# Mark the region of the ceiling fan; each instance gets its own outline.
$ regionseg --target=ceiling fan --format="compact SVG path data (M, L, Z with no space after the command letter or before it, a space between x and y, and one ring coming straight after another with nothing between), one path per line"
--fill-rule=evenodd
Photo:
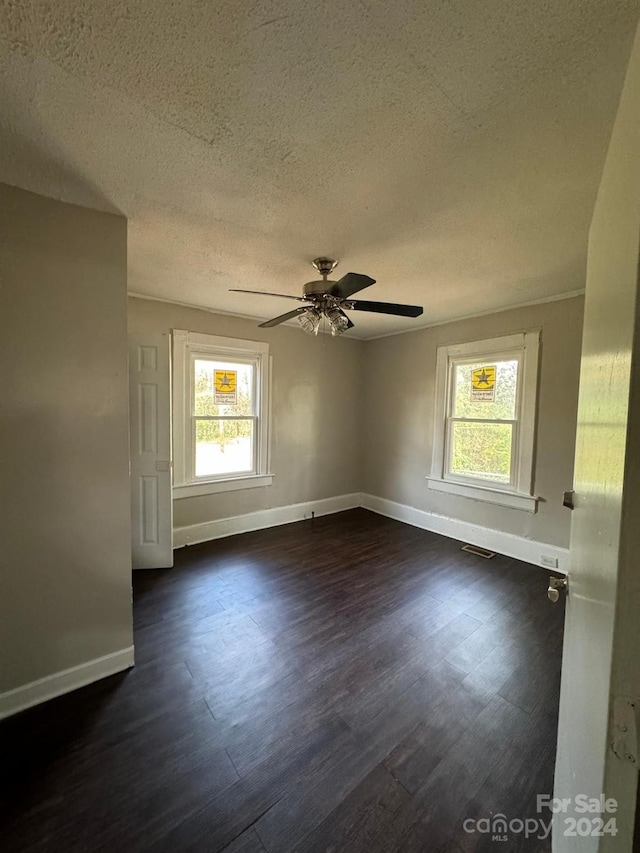
M352 295L375 283L375 279L363 274L349 272L337 281L332 281L327 278L337 266L338 261L320 256L311 263L322 278L303 284L303 296L298 296L240 289L230 289L234 292L248 293L275 296L296 300L305 304L293 310L260 324L264 328L276 326L296 316L301 327L310 334L317 335L323 318L327 321L332 335L339 335L355 326L344 310L364 311L409 317L417 317L423 314L423 307L410 305L357 300L350 299Z

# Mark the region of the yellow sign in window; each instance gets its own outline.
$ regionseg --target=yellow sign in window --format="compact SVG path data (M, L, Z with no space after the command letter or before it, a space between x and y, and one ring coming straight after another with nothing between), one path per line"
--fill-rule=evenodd
M215 370L214 377L214 401L215 405L236 405L237 401L237 371L227 370Z
M482 401L493 402L495 398L496 370L496 365L486 366L473 370L471 376L471 401Z

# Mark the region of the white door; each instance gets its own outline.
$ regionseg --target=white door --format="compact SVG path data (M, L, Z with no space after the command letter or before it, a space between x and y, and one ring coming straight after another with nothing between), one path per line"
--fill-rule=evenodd
M170 333L162 333L154 337L148 335L143 338L129 337L130 411L131 475L132 499L132 561L134 569L173 567L172 512L171 431L170 379Z
M640 667L637 662L640 645L640 326L638 310L638 271L640 236L640 40L636 39L602 178L590 233L574 484L575 493L571 535L571 558L564 644L555 786L558 810L553 826L554 853L630 853L634 850L633 831L638 767L631 700L640 697ZM580 795L595 799L603 794L618 803L600 816L583 810L585 801L575 800Z

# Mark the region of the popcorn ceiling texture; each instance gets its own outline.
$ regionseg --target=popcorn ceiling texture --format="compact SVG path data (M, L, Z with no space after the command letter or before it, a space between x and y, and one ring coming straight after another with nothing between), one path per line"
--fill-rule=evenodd
M227 293L229 286L299 293L303 282L315 276L306 263L322 252L342 259L338 272L363 271L378 279L367 298L425 304L421 321L358 315L356 334L382 334L583 288L587 234L604 157L639 10L638 0L564 0L560 3L533 3L529 0L353 2L150 0L105 2L0 0L0 180L44 194L129 217L129 290L261 319L287 310L289 302Z

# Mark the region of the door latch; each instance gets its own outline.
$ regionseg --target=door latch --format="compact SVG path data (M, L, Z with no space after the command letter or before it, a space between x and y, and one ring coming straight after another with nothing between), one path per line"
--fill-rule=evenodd
M574 509L574 490L563 491L563 506L572 510Z
M559 599L561 590L566 592L568 589L568 577L560 577L550 576L547 594L550 601L556 604Z

